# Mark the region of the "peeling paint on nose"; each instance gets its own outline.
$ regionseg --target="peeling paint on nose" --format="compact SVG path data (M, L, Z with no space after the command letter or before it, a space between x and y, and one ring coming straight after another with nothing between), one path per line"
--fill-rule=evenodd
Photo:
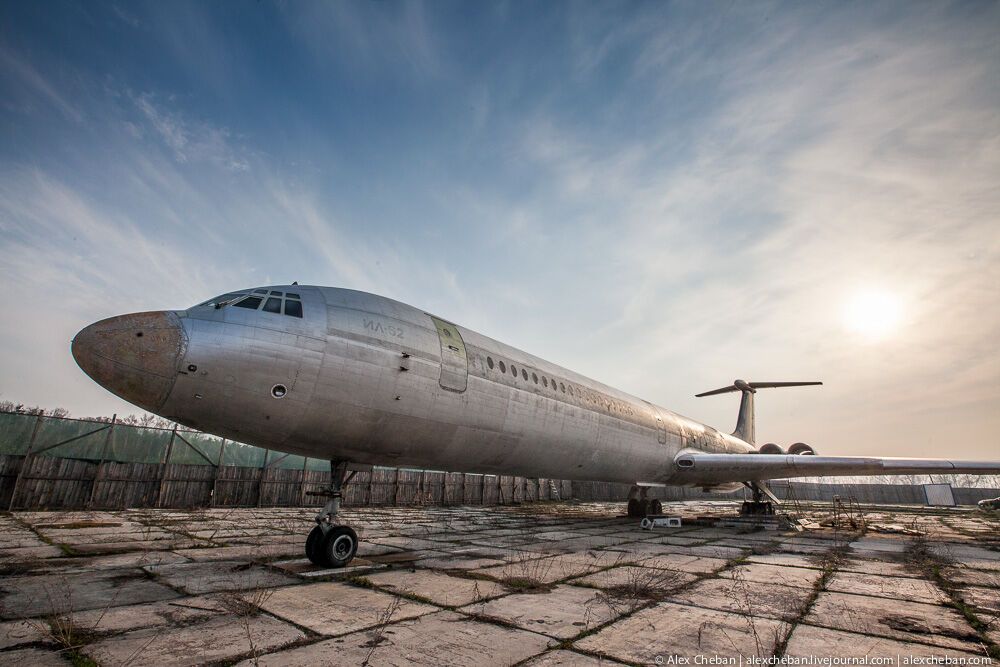
M72 353L79 367L99 384L124 399L144 409L154 412L163 405L176 379L178 363L186 348L186 337L179 317L171 311L154 311L117 316L94 323L80 331L72 342Z

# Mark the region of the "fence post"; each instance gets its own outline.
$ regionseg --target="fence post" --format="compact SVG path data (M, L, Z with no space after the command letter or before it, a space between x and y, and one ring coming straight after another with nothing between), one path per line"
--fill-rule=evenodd
M166 482L166 471L169 463L176 434L177 426L175 422L171 432L171 435L165 455L161 462L160 477L160 481L156 500L155 507L162 507L162 501L163 493Z
M91 493L86 504L87 509L91 508L95 499L98 483L102 476L101 473L104 466L108 448L116 424L117 414L114 414L103 443L100 457L92 483Z
M270 454L270 449L265 449L265 454L260 471L260 477L258 483L256 507L261 507L262 503L262 496L264 484L264 479L269 470L267 466L267 462Z
M443 506L447 505L447 492L448 472L442 472L441 493L441 505Z
M306 475L307 471L308 457L303 457L303 464L301 472L300 485L300 506L305 506L306 492Z
M461 486L461 499L459 503L461 505L465 505L466 501L466 481L468 474L466 473L462 473Z
M15 506L15 501L19 488L23 472L28 466L31 459L31 455L42 420L42 415L40 412L36 417L36 419L25 455L20 468L16 477L8 509L8 511L13 511Z
M367 506L373 506L374 502L373 503L374 480L374 465L369 472L368 493L368 497Z
M220 447L219 457L212 486L210 502L210 507L215 507L217 504L216 493L217 495L217 487L221 470L223 466L225 446L227 441L223 437Z
M395 469L394 483L393 504L394 506L398 506L399 503L398 499L399 491L399 476L400 470L397 466Z

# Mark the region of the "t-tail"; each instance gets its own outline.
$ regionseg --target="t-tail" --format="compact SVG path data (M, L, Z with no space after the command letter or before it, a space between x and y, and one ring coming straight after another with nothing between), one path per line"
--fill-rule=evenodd
M736 426L733 435L756 447L755 440L754 395L757 389L818 385L823 382L748 382L737 379L732 385L695 395L701 397L738 391L742 392L742 398Z

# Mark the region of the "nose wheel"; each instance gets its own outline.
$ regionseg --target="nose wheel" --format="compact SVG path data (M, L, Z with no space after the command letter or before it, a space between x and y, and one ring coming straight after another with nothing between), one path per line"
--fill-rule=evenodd
M359 541L356 532L349 526L336 524L336 519L339 512L343 487L353 475L347 476L347 462L331 461L331 487L328 491L312 494L329 496L329 500L317 516L315 520L317 524L310 532L306 540L305 551L307 558L314 564L322 567L337 568L346 566L356 555Z
M329 526L325 532L322 526L315 526L307 538L305 548L307 558L314 564L322 567L337 568L346 566L355 556L358 548L358 538L356 532L348 526Z

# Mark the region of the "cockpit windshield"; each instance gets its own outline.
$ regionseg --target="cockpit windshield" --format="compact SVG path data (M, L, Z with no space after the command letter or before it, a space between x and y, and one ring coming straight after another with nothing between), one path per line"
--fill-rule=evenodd
M241 292L236 292L228 293L212 298L193 307L198 307L214 305L219 308L230 303L238 298L247 295L246 290Z
M235 307L300 318L304 317L300 294L296 293L260 288L224 294L199 304L195 307L213 306L218 309L231 305Z

